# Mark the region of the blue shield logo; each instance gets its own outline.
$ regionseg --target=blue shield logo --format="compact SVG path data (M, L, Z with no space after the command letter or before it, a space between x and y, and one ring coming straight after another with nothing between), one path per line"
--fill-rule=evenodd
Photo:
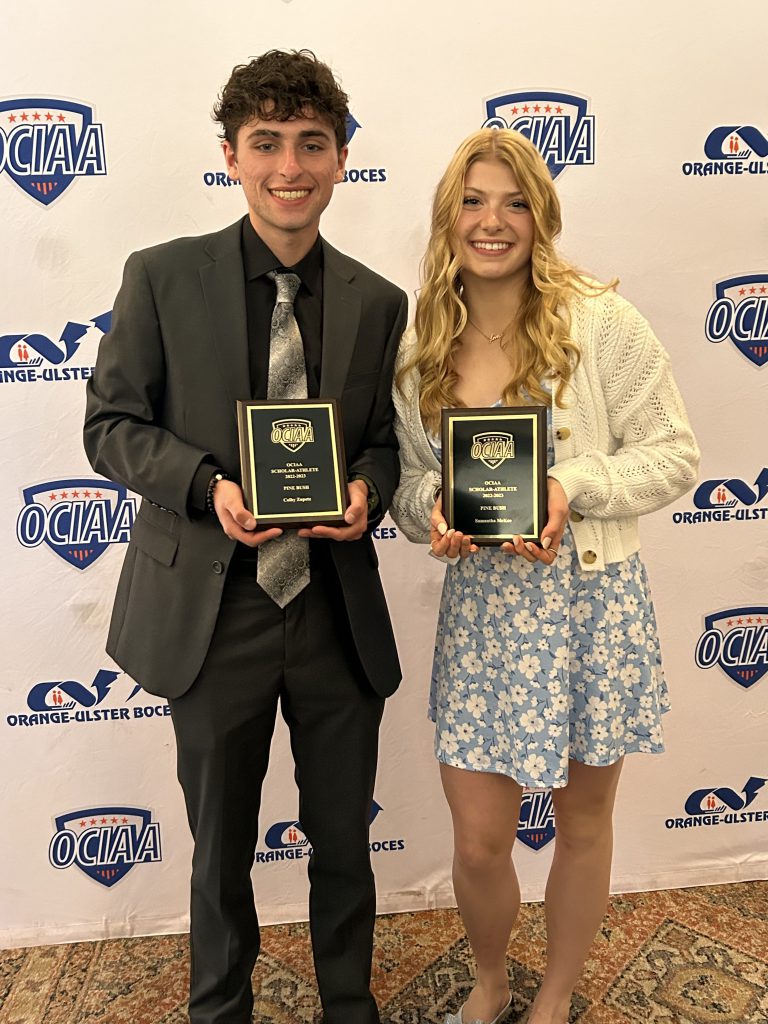
M587 113L587 99L571 94L538 90L527 90L493 97L485 101L486 118L483 127L517 130L532 142L542 155L554 180L567 166L595 164L594 116Z
M74 864L90 878L108 888L116 884L138 863L156 862L162 859L158 822L151 822L151 811L132 807L115 806L85 809L58 816L55 820L56 829L49 846L49 862L57 869L67 868Z
M523 793L517 835L518 840L534 851L540 850L555 838L555 822L551 791L547 790L527 790Z
M695 661L700 668L709 668L717 664L728 677L744 688L751 688L768 672L768 606L749 606L721 611L704 616L705 630L697 642Z
M27 487L23 491L24 503L17 521L17 538L23 547L36 547L44 541L52 551L72 566L81 570L85 569L101 556L111 543L127 543L135 517L135 500L127 496L126 487L97 477L51 481Z
M768 361L768 273L744 275L715 283L716 298L708 312L705 327L706 338L716 344L729 338L741 354L756 366L761 367Z
M93 108L85 104L53 98L14 98L0 101L0 166L25 193L46 207L58 199L77 177L107 174L102 125L93 121Z

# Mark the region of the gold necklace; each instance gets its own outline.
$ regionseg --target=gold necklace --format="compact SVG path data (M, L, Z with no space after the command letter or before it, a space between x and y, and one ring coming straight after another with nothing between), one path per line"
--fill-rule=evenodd
M474 327L477 332L481 334L489 343L501 342L506 333L515 321L516 317L513 317L507 325L498 333L487 334L479 328L477 324L467 315L467 319L470 325Z

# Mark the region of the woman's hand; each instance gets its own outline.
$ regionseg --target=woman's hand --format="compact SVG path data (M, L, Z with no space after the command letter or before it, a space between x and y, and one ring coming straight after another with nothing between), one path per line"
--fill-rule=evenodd
M519 536L501 546L502 551L519 555L530 562L540 561L550 566L555 560L570 514L569 502L561 485L555 478L547 477L548 495L548 520L542 531L540 546L531 542L524 542Z
M472 543L471 537L449 528L442 512L442 502L441 495L438 495L432 510L430 521L430 544L431 552L437 557L455 558L459 557L466 558L470 552L476 552L479 548Z

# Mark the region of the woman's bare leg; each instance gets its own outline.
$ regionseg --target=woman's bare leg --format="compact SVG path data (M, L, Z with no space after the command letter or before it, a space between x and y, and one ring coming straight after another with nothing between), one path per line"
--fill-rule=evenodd
M608 898L613 844L612 818L616 792L623 760L606 767L593 767L571 760L569 764L569 781L567 787L553 791L556 828L555 852L546 888L545 907L547 930L547 965L540 990L534 1002L529 1024L563 1024L567 1021L573 991L605 912Z
M458 905L477 966L476 984L466 1004L463 1021L492 1021L510 997L506 956L507 944L519 910L520 891L511 856L519 818L522 787L504 775L459 769L440 764L442 783L453 818L454 838L453 883Z

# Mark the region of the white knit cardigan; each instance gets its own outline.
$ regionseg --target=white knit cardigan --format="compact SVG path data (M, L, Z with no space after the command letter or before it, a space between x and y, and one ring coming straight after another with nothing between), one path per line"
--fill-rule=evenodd
M576 297L571 304L571 336L582 356L564 393L565 409L552 404L552 421L555 461L547 473L561 483L571 508L571 528L581 566L587 570L600 570L608 563L622 560L640 548L637 515L655 511L678 498L696 483L699 452L684 406L672 375L668 355L640 313L622 297L611 291L595 297ZM396 430L400 446L401 478L391 509L392 517L410 541L428 543L430 515L441 478L441 467L429 443L419 412L419 374L414 369L394 392ZM404 334L397 362L398 369L407 362L417 341L412 326Z

